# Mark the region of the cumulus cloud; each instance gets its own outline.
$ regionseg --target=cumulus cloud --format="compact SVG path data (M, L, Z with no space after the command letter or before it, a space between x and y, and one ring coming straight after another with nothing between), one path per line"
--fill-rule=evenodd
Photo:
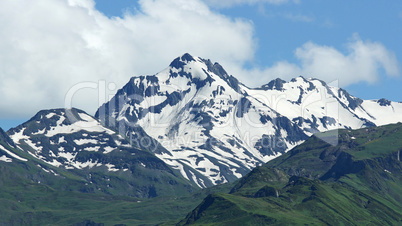
M249 86L259 86L272 78L281 77L287 79L300 75L319 78L329 81L339 79L341 86L360 81L375 82L381 70L390 75L399 75L399 70L395 55L379 43L362 40L357 36L347 44L348 53L343 53L331 46L323 46L310 42L296 49L295 54L300 63L296 64L285 61L278 62L267 68L244 69L245 64L253 61L257 45L254 36L254 24L250 21L229 18L213 11L202 0L140 0L138 9L121 17L108 18L95 9L95 3L91 0L1 0L0 5L0 118L30 117L38 110L51 108L64 107L66 96L71 97L74 106L92 113L111 95L128 81L131 76L154 74L166 67L173 59L186 52L221 63L229 73L237 77Z
M356 33L350 42L346 44L347 52L343 53L335 48L330 46L319 45L312 42L308 42L296 49L294 53L300 63L290 63L286 61L278 62L270 67L263 69L254 69L248 72L253 74L255 78L264 78L262 79L254 79L256 85L262 83L264 79L273 79L278 77L288 79L301 75L305 77L312 77L321 79L328 82L337 80L340 86L346 86L358 82L364 81L370 83L376 82L379 78L382 71L389 76L400 76L400 71L398 62L394 53L388 50L385 46L377 42L363 41Z
M122 18L108 18L95 9L95 3L91 0L1 0L0 5L0 97L0 113L1 117L28 117L34 114L37 110L64 106L64 99L70 89L81 87L74 85L85 82L88 89L79 89L73 97L73 105L94 114L98 104L98 93L96 85L102 79L105 91L109 91L108 83L114 83L120 88L133 75L153 74L167 66L174 58L186 52L207 58L241 64L253 56L255 49L253 37L253 26L251 22L238 19L234 20L209 10L208 6L199 0L140 0L138 10L132 14L128 13Z

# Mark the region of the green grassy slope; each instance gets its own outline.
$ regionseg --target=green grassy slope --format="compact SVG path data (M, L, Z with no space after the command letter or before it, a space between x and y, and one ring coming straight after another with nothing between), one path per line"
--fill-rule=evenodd
M125 196L120 196L108 195L101 192L89 193L56 189L44 184L31 181L21 178L10 178L10 181L3 181L0 185L0 225L71 225L88 220L107 225L123 224L130 225L152 225L171 222L176 222L183 218L186 214L197 206L209 193L222 192L228 192L230 188L228 185L224 185L180 196L172 196L158 197L150 199L143 199Z
M222 193L209 196L182 220L179 224L222 225L249 225L268 224L281 225L285 224L340 225L402 225L402 165L400 160L402 149L402 123L393 125L357 130L341 130L336 133L330 132L313 136L300 146L256 169L238 181L231 190L229 194ZM332 136L337 133L338 141L336 145L330 145L318 137Z
M178 181L184 180L174 174L169 174L164 171L142 167L135 167L126 172L109 172L107 168L75 170L68 170L51 166L35 158L26 152L16 148L12 142L3 131L0 135L0 145L28 161L21 161L14 158L5 151L0 150L0 157L6 155L12 162L0 161L0 225L70 225L88 220L108 225L121 224L134 225L143 224L152 225L172 220L177 221L182 218L211 192L217 189L229 190L229 188L213 188L201 191L193 186L187 186L188 181ZM135 198L136 191L142 193L141 186L146 188L150 185L154 185L158 198ZM131 187L127 187L127 181L131 183ZM130 196L118 194L133 194ZM139 154L134 157L141 158Z
M18 150L14 150L19 156L31 160L27 162L13 161L12 163L0 162L0 225L71 225L88 220L107 225L123 224L130 225L154 225L158 224L169 225L179 224L212 225L263 225L267 224L280 225L286 224L337 225L402 225L402 165L400 161L402 146L402 124L353 131L349 130L339 130L339 143L333 147L317 137L329 134L313 136L303 144L262 166L258 167L235 183L223 185L181 196L174 195L145 199L117 195L98 190L96 183L86 185L82 183L82 176L67 171L59 171L61 176L56 176L37 167L38 162L28 154ZM91 187L90 192L79 189ZM62 176L65 180L58 180Z

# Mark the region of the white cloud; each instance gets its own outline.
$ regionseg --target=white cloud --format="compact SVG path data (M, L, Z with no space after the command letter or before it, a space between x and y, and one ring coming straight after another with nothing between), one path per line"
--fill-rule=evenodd
M299 60L299 64L290 63L286 61L276 63L271 67L263 69L254 69L250 71L254 75L257 85L278 77L288 79L301 75L305 77L312 77L321 79L328 82L338 80L340 86L346 86L357 82L364 81L370 83L376 82L380 78L381 71L390 76L400 76L400 71L398 62L394 53L390 51L381 43L368 41L362 41L356 33L350 42L346 44L348 52L345 54L333 47L319 45L312 42L308 42L295 50L295 57ZM266 81L262 81L259 77L265 79Z
M259 86L272 78L281 77L287 79L300 75L308 77L316 77L329 81L339 79L342 85L360 81L374 82L378 79L380 69L390 75L399 75L399 69L395 56L380 43L364 41L357 37L347 45L349 52L345 54L332 47L319 45L309 42L296 49L295 54L300 63L296 64L285 61L275 63L272 67L247 70L243 68L246 62L251 62L256 52L256 42L254 38L254 24L250 21L229 18L210 10L208 6L200 0L140 0L138 9L132 14L127 14L122 18L109 18L95 10L93 0L1 0L0 5L0 118L30 117L40 109L64 107L64 97L73 86L84 82L96 83L100 80L106 81L105 88L112 81L118 89L127 82L131 76L157 73L165 67L176 57L186 52L198 56L220 62L229 72L250 86ZM93 114L98 107L98 91L94 89L87 89L76 92L73 105Z
M186 52L224 62L242 63L253 57L255 50L253 35L253 26L251 22L238 19L234 20L213 12L201 0L143 0L139 1L140 9L134 14L127 14L122 18L107 18L95 9L93 0L1 0L0 5L0 97L0 117L30 117L39 109L64 107L64 98L70 88L81 82L97 82L103 80L116 83L118 88L126 83L133 75L153 74L167 66L174 58ZM74 97L74 105L92 113L97 109L97 91L92 89L78 91Z

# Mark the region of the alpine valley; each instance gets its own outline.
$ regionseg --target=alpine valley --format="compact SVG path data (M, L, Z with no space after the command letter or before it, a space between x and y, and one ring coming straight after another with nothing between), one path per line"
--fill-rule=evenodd
M402 103L385 100L362 100L337 87L335 82L328 84L317 79L298 77L288 81L276 79L258 88L248 87L229 74L218 63L185 54L175 59L165 70L153 75L134 77L92 116L79 109L58 109L42 110L26 122L6 132L0 129L0 225L98 225L96 223L137 225L174 224L333 224L402 224L402 167L400 162L402 146Z

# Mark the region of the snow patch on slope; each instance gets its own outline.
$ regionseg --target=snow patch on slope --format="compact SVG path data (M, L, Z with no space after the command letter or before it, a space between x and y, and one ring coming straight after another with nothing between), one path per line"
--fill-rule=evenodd
M6 158L8 157L4 155L0 157L0 161L8 162L12 162L12 159L8 158Z
M1 145L0 146L0 150L1 150L5 152L10 156L21 161L25 161L24 162L28 161L28 160L19 156L8 150Z

